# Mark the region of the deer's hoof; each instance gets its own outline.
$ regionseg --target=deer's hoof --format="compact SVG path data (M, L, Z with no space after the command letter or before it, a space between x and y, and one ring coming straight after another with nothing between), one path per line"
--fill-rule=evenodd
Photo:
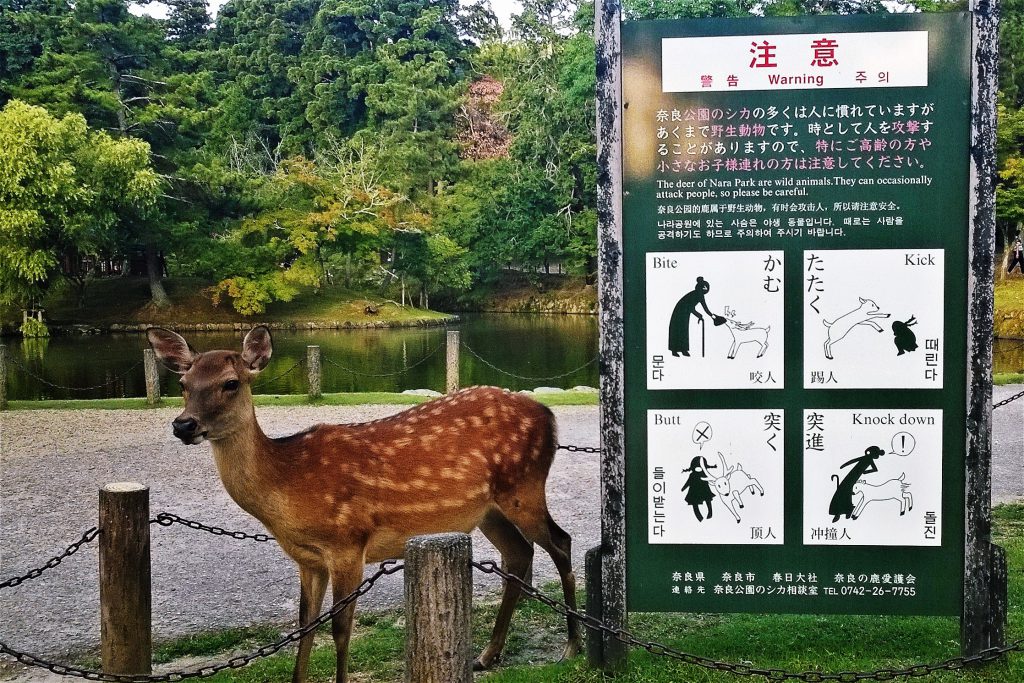
M569 660L577 656L582 650L582 645L578 639L573 639L568 641L561 657L561 661Z
M498 662L499 657L490 658L487 662L483 658L483 654L474 659L472 667L474 671L483 671L489 669Z

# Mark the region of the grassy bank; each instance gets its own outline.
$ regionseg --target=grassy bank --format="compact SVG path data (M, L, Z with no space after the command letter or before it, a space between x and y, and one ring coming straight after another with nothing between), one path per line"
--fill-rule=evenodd
M342 393L324 394L320 400L311 402L305 394L275 395L254 395L254 404L258 406L294 406L313 405L344 406L378 404L413 405L428 401L429 397L398 393L376 392L360 393ZM182 401L181 397L166 397L156 406L149 406L145 398L75 400L22 400L10 401L8 405L10 410L78 410L83 409L118 410L151 409L155 407L181 407ZM598 405L597 393L570 391L550 394L530 394L538 401L549 406L580 405Z
M265 313L254 316L243 316L235 311L227 298L214 307L209 282L186 278L172 278L165 281L165 287L173 304L170 308L155 308L150 305L150 294L147 279L138 277L97 280L89 286L84 306L80 307L74 292L64 289L48 298L45 304L47 323L53 325L70 325L81 324L103 328L116 324L154 324L170 326L183 324L210 323L217 324L240 323L250 325L257 321L271 321L284 323L328 325L347 322L356 325L378 322L391 325L414 324L423 321L444 320L446 315L433 311L401 306L383 301L381 297L371 293L340 288L329 288L316 293L306 289L290 302L275 302L269 305ZM16 320L11 319L14 313L8 312L6 322L20 324L20 312ZM364 311L369 304L377 307L377 313L369 315Z
M629 629L641 638L716 659L795 671L813 670L822 672L867 671L941 661L959 654L959 626L955 618L783 615L633 614ZM557 662L564 641L564 619L535 601L525 601L517 610L501 667L477 678L485 683L598 683L605 680L601 674L588 668L582 656L567 662ZM390 683L403 680L404 615L399 609L373 613L358 613L350 660L353 678L364 683ZM1009 640L1024 636L1024 505L1003 505L994 512L994 537L1007 551L1009 570ZM202 657L220 661L274 639L279 632L264 626L194 635L159 646L155 658L164 663L179 657ZM732 682L739 679L728 673L699 669L642 651L630 653L628 670L614 680L626 683ZM1024 681L1024 655L1017 653L983 668L935 673L922 680L944 683L1010 683ZM212 677L212 681L248 683L289 680L294 659L293 650L257 661L241 670ZM311 663L310 681L333 681L334 655L326 627L318 636ZM473 606L473 646L478 652L485 644L497 610L495 601ZM543 587L547 595L560 596L555 584Z

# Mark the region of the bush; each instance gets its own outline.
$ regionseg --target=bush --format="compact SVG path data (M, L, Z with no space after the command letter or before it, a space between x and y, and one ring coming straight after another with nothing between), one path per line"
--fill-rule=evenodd
M34 338L49 337L50 333L46 324L34 318L28 318L19 328L22 335L26 338Z

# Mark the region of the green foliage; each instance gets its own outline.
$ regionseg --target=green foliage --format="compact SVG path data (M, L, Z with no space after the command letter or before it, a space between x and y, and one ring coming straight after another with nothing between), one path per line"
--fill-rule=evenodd
M55 118L42 109L14 100L0 110L0 302L24 303L41 297L61 276L61 261L77 262L84 255L96 254L110 245L121 222L141 217L155 204L161 181L149 165L149 145L134 139L116 140L103 132L89 130L81 114Z
M998 182L996 190L996 209L997 221L1001 227L1001 236L1004 244L1009 244L1014 234L1024 227L1024 110L1012 108L1004 99L1000 103L997 110L998 123L997 131Z
M25 158L9 124L0 129L0 163L34 177L17 197L11 174L0 179L0 300L23 301L39 296L82 254L113 257L140 250L165 257L172 274L201 277L215 284L218 299L252 315L301 291L375 284L387 298L401 286L418 290L423 304L437 292L456 293L494 278L504 268L518 268L541 285L535 273L558 263L572 274L592 276L596 269L595 55L592 1L526 0L505 36L486 3L438 0L227 0L212 25L205 0L168 0L167 20L134 15L124 0L0 0L0 104L16 99L44 108L59 127L28 145ZM1024 98L1024 0L1003 0L1001 31L1000 175L997 202L1002 236L1010 235L1024 218L1024 138L1019 111ZM625 0L628 19L843 14L886 11L881 0ZM459 149L464 132L480 133L470 113L483 91L494 95L482 108L496 137L483 155ZM897 0L894 10L946 11L964 8L966 0ZM154 268L151 297L158 302L160 273ZM469 87L486 75L485 88Z
M51 336L49 330L45 323L35 318L28 317L18 329L24 338L42 338Z

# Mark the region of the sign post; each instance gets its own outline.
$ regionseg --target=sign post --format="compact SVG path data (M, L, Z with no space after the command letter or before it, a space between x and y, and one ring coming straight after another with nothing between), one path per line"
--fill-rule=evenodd
M990 544L990 434L993 215L994 8L975 8L974 13L690 21L626 22L618 33L617 6L603 3L597 13L601 196L603 513L602 615L623 626L627 610L959 615L967 654L1002 643L1006 602L1001 550ZM606 71L616 60L621 35L621 84ZM622 140L619 181L613 149Z

